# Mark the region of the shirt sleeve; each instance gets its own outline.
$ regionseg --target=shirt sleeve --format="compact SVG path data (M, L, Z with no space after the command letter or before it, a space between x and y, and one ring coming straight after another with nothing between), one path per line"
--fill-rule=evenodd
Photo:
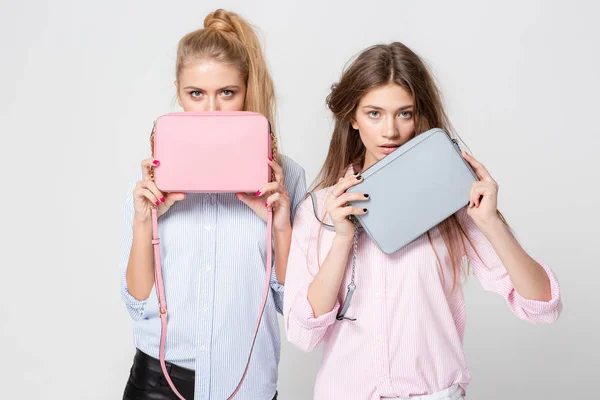
M284 321L287 338L290 342L303 351L312 351L327 335L330 327L336 320L336 316L340 305L338 300L330 312L315 318L312 307L308 300L308 289L319 269L319 261L317 255L317 245L319 225L314 216L310 199L306 199L300 206L294 220L291 247L287 269L286 284L286 294L284 302Z
M520 319L533 323L552 323L557 320L562 310L562 305L559 286L555 273L543 262L537 261L545 271L549 279L551 288L551 299L547 301L530 300L523 297L516 291L506 269L491 244L479 229L464 208L459 211L457 215L459 220L469 239L465 241L467 257L472 266L474 274L478 279L485 290L497 293L504 297L511 311Z

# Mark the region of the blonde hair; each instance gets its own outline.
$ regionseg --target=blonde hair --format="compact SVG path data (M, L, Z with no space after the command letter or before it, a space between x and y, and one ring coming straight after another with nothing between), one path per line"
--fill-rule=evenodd
M203 28L190 32L180 39L177 50L176 69L176 78L178 82L182 69L192 62L203 60L213 60L236 66L242 75L247 85L244 107L245 111L257 112L265 116L271 125L272 147L272 158L279 163L277 140L275 133L275 98L274 85L265 60L260 42L252 26L245 20L237 14L219 9L205 16Z

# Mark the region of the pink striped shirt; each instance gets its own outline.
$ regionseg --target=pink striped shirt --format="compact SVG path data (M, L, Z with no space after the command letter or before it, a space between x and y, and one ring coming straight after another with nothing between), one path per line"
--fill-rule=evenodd
M299 207L294 220L292 242L286 279L284 315L287 338L303 351L311 351L323 341L324 351L314 390L314 399L354 399L358 400L417 396L439 392L457 383L464 391L471 379L463 350L463 340L466 320L464 300L459 276L456 288L452 291L453 272L446 247L437 227L431 231L432 240L442 264L441 270L426 234L391 255L383 254L364 232L359 235L355 283L357 287L346 315L357 321L336 321L336 314L343 303L351 272L351 256L348 261L345 277L339 291L336 304L331 312L315 318L307 296L309 286L331 248L334 232L323 229L315 218L311 201L307 199ZM456 214L478 253L467 244L466 256L475 275L486 290L498 293L505 298L511 311L519 318L535 323L553 323L558 317L562 308L558 283L553 271L541 263L550 280L552 299L546 302L525 299L517 293L505 269L490 243L467 214L465 207ZM331 189L317 191L319 216L323 215L325 194ZM320 233L321 237L317 253L317 238Z

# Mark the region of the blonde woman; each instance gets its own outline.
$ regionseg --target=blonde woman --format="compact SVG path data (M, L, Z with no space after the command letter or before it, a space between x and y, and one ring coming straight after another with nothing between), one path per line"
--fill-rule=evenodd
M128 310L134 321L134 341L137 349L123 399L178 399L163 376L158 360L161 329L154 286L154 268L152 244L151 207L158 206L162 265L169 312L169 327L166 346L167 368L177 390L187 399L225 399L233 392L244 370L254 331L265 272L266 251L274 250L274 266L270 291L247 376L235 399L276 399L280 338L276 313L282 311L283 289L291 237L291 219L305 192L304 170L292 160L278 153L274 135L273 157L265 160L273 169L276 180L257 189L255 194L162 194L150 179L150 167L160 165L160 160L149 158L141 162L141 172L127 197L125 208L125 231L120 260L122 274L121 289ZM180 40L177 53L175 83L179 105L186 111L253 111L261 113L274 125L274 87L256 34L246 21L234 13L218 10L206 16L203 28L187 34ZM267 207L273 208L273 246L265 243Z

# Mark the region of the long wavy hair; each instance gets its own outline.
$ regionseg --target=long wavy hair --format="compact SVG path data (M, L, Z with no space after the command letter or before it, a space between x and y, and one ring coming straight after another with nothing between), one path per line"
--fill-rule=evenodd
M334 117L335 123L327 157L313 186L313 191L335 185L351 165L355 171L360 171L365 161L366 148L352 125L359 102L366 93L375 88L393 83L405 89L413 97L415 136L433 128L440 128L464 144L454 130L444 110L441 94L424 61L408 47L398 41L393 43L376 45L363 50L344 71L339 82L333 85L326 102ZM463 256L466 250L464 240L471 242L465 230L461 225L456 215L452 215L437 225L448 251L453 269L453 290L463 265ZM431 229L427 235L443 274L442 265L432 240ZM463 273L468 275L468 265L465 265ZM501 219L506 223L504 217L498 212Z

